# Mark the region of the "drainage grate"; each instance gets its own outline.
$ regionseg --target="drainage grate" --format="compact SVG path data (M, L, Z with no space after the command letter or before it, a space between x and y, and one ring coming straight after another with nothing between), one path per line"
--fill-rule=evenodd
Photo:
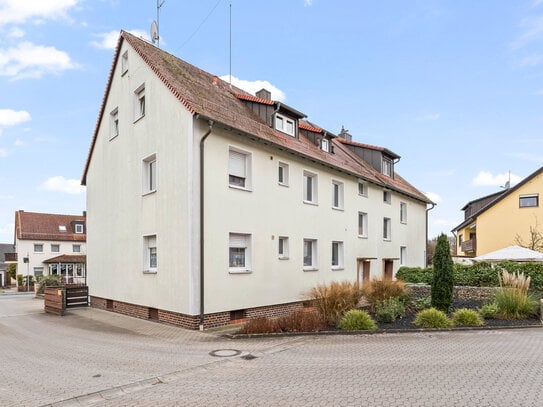
M252 360L257 358L258 357L250 354L247 355L243 356L240 358L247 360Z

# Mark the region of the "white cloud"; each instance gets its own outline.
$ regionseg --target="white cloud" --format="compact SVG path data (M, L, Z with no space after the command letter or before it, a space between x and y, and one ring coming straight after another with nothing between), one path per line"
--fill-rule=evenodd
M104 33L100 34L96 34L96 38L97 37L101 39L98 41L92 41L90 44L99 49L113 50L116 47L119 36L119 31L114 30Z
M14 146L17 147L22 147L26 145L26 142L19 138L17 138L14 143Z
M23 23L31 19L40 22L39 20L67 18L67 11L78 4L78 0L0 0L0 26L9 23Z
M0 158L3 158L7 156L8 155L8 151L5 149L4 148L0 148Z
M312 6L313 2L313 0L304 0L304 5L305 7L309 7Z
M232 75L232 85L240 88L254 95L258 91L264 88L271 92L271 97L273 100L284 101L286 100L286 96L284 92L267 81L260 80L250 81L239 79ZM219 78L225 81L229 82L230 75L224 75Z
M80 194L85 191L85 187L81 185L79 180L75 179L67 179L62 176L56 176L48 178L42 185L40 185L39 189L49 191L57 192L61 192L69 194Z
M430 200L437 204L438 203L442 202L442 199L440 195L436 193L431 192L428 192L424 193Z
M440 116L440 113L429 113L427 114L423 114L416 117L416 120L419 121L435 121L439 120Z
M22 42L15 47L7 49L0 49L0 76L8 76L17 79L28 77L39 78L46 73L51 73L55 74L67 70L76 68L78 65L73 62L68 54L53 47L44 46L32 44L31 42Z
M493 175L487 171L480 171L476 177L472 181L472 185L477 186L504 186L506 182L510 180L510 184L513 185L521 181L522 179L521 177L513 174L506 173Z
M17 27L16 27L12 29L11 29L7 36L10 38L20 38L24 37L25 33L23 30Z
M512 42L511 46L513 49L517 49L521 48L534 41L541 39L543 36L543 15L539 15L541 16L530 17L523 19L520 24L522 31L520 35Z
M9 109L0 109L0 127L14 126L27 121L31 121L31 115L26 111L17 111Z

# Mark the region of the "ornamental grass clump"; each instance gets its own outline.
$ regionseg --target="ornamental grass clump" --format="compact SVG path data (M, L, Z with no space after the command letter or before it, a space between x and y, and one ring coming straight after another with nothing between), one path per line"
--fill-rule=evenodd
M494 301L498 309L497 316L504 319L523 319L533 314L537 306L537 302L529 296L528 292L530 284L530 277L526 277L523 273L510 273L503 269L500 275L500 286L496 291Z
M343 330L373 330L377 329L376 323L366 311L358 310L351 310L346 312L339 322L338 327Z
M397 298L390 298L377 303L375 313L376 321L386 323L393 323L396 319L401 318L405 315L405 306L402 301Z
M452 326L452 322L443 311L436 309L432 307L418 312L414 321L414 324L423 328L448 328Z
M375 309L378 303L382 302L391 298L396 298L402 301L406 300L408 297L408 290L403 281L399 280L383 280L375 279L364 285L362 289L362 293L364 297L373 309Z
M452 320L455 326L483 326L484 322L480 315L479 315L477 311L465 308L458 310L454 312Z
M362 296L361 290L356 282L352 283L347 281L341 282L332 282L328 284L320 284L314 287L307 293L307 297L319 313L323 321L330 326L335 326L341 318L348 310L356 308Z

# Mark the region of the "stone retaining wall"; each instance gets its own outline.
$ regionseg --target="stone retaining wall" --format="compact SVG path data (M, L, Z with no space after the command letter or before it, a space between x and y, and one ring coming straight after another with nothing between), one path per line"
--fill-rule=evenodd
M487 300L492 299L494 293L497 287L476 287L458 286L453 287L453 295L455 299L472 300ZM431 294L431 285L408 284L407 286L410 290L412 298L418 298L432 295Z

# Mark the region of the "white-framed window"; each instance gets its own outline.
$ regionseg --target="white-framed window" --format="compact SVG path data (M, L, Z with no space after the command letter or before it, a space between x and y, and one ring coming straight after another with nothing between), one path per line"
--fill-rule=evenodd
M392 195L390 191L386 190L384 190L383 193L383 202L389 204L391 204L391 195Z
M229 233L229 273L244 273L251 272L251 235L249 234Z
M156 154L153 154L142 160L142 181L143 179L142 188L142 192L144 195L157 191L157 163Z
M358 194L361 196L367 197L368 195L368 185L365 183L361 181L359 181L358 184Z
M51 244L51 253L59 253L60 251L60 245L58 244Z
M383 219L383 239L386 240L391 240L391 219L386 217L384 218Z
M279 259L288 259L289 257L289 241L288 237L284 236L279 236L278 241L278 255Z
M332 181L333 200L332 205L334 209L343 209L344 207L344 185L342 182L336 181Z
M303 199L305 203L317 204L318 200L318 187L317 189L318 182L318 178L317 174L307 171L303 171L303 192L304 196Z
M538 207L539 203L538 194L536 193L537 194L532 194L520 195L519 198L519 207Z
M286 186L290 185L289 184L289 165L283 162L279 162L278 165L278 181L279 185Z
M344 265L344 257L343 248L344 246L343 242L339 241L333 241L332 244L332 261L331 263L332 269L343 269Z
M329 140L324 138L321 141L321 149L324 151L328 152L330 151L329 144Z
M405 265L407 260L407 247L403 246L401 246L400 249L400 265Z
M391 177L393 176L393 162L390 158L386 157L383 157L382 160L382 172L383 174L388 176Z
M275 127L276 129L293 137L295 136L295 124L294 120L291 119L279 114L275 114Z
M363 212L358 212L358 236L361 237L367 238L368 236L368 214Z
M408 223L407 222L407 203L403 202L400 202L400 222L404 224Z
M304 239L303 244L303 266L304 270L317 270L317 239Z
M157 245L157 240L156 235L149 235L143 237L143 258L144 256L143 271L146 273L156 273L158 268Z
M79 244L73 244L72 247L72 252L75 253L80 253L81 251L81 245Z
M43 253L44 249L44 245L42 244L36 244L32 245L34 246L34 252L37 253Z
M134 92L134 122L145 116L146 107L146 103L145 84L141 84Z
M232 187L240 188L249 190L251 187L251 165L252 153L230 146L229 149L229 162L228 166L229 184Z
M124 75L128 70L128 50L122 54L121 61L121 74Z
M115 108L110 114L110 140L118 136L119 132L119 121L118 108Z
M35 267L33 268L34 276L36 277L41 276L43 275L44 267Z
M74 227L75 233L78 234L83 234L84 232L84 228L83 224L77 223L76 223Z

